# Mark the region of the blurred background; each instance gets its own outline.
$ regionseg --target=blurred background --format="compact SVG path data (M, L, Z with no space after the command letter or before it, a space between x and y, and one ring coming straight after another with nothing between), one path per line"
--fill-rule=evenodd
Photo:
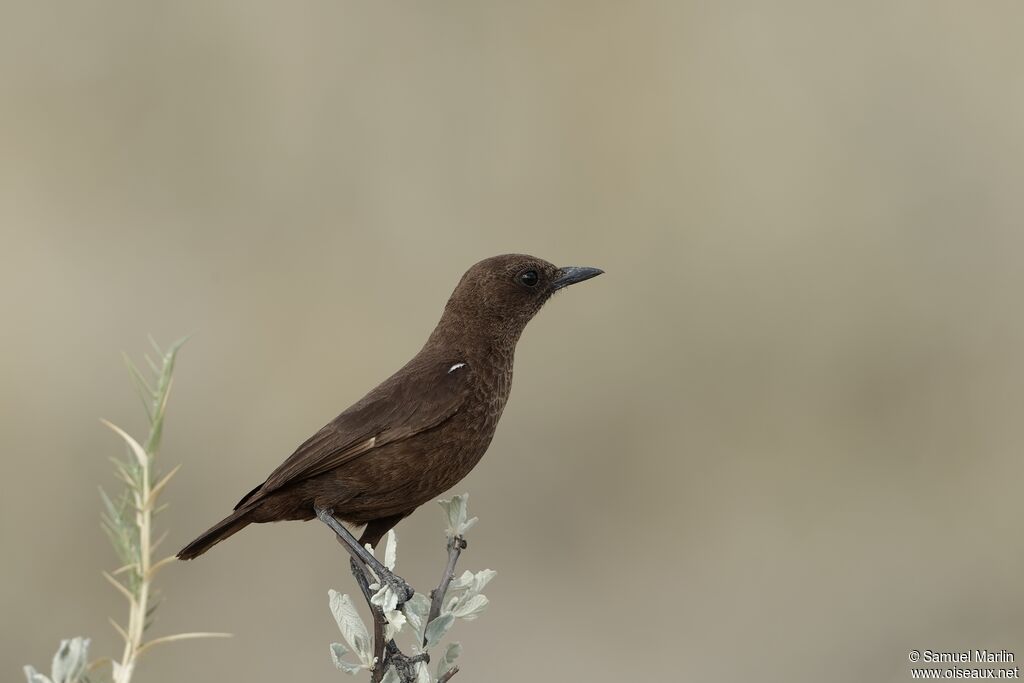
M0 590L0 671L13 681L27 662L45 669L60 637L91 635L95 655L114 653L118 641L106 617L123 615L124 603L99 575L117 563L99 527L98 485L116 489L107 458L122 451L101 416L141 434L145 422L120 356L148 351L147 332L166 344L187 333L170 405L162 464L184 464L165 496L171 507L158 521L173 551L219 519L303 439L406 361L421 346L463 270L485 256L519 250L562 264L600 265L608 274L553 299L523 335L511 401L487 457L459 487L478 516L462 566L498 569L485 618L452 631L465 647L459 681L787 680L905 681L908 649L1008 649L1024 656L1022 513L1024 210L1024 8L1014 2L929 2L887 3L513 2L3 2L0 6L0 527L4 552ZM136 677L139 682L348 680L332 666L326 645L338 637L326 600L328 588L355 591L342 550L319 524L252 526L200 560L166 570L155 636L189 630L232 631L233 640L177 643L151 652ZM399 570L418 588L435 583L444 561L441 511L430 504L399 526Z

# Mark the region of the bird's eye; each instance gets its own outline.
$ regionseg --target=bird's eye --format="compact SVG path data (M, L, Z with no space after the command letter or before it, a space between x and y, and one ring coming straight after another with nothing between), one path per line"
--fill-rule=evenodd
M529 287L533 287L538 283L539 279L538 273L533 269L525 271L518 276L521 283Z

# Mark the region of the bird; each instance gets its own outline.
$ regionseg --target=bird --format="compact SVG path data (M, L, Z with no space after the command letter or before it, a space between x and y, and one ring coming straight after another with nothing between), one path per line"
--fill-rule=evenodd
M364 546L376 547L386 533L420 506L454 486L478 464L491 442L510 394L515 348L526 325L556 291L604 273L600 268L560 266L526 254L505 254L481 260L466 271L448 299L440 319L422 348L410 361L301 444L267 479L239 500L232 513L183 548L176 556L183 561L195 558L252 523L319 519L330 526L353 556L361 558L400 592L409 588L374 559ZM340 522L364 529L358 541Z

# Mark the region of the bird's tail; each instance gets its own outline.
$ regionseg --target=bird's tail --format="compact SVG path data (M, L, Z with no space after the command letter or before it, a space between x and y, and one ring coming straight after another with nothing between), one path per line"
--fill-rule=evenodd
M203 554L213 546L221 541L226 539L254 521L251 516L253 508L240 508L215 525L182 549L176 556L181 560L191 560Z

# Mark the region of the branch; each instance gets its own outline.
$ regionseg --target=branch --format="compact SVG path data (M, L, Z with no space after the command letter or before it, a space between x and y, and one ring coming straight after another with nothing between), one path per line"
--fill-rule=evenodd
M393 531L388 531L383 564L370 553L358 552L363 549L330 510L317 511L318 516L336 533L351 556L351 569L373 617L374 633L372 649L366 623L360 618L348 596L329 590L331 610L350 649L338 643L331 644L331 652L336 666L350 674L369 669L371 683L416 683L421 680L448 683L460 670L454 663L462 650L458 642L450 642L438 661L435 675L430 675L425 668L431 659L428 651L440 643L456 620L474 620L489 603L481 591L495 575L494 571L465 572L458 580L455 575L456 566L467 545L464 534L478 520L467 516L465 494L439 501L447 514L447 558L438 586L428 594L414 592L404 579L394 574L397 541ZM412 656L403 653L392 634L399 634L407 622L413 634ZM360 660L355 663L342 659L348 651L356 652Z
M438 587L431 592L431 606L427 620L427 625L439 616L447 590L454 577L455 566L462 552L469 546L463 537L458 535L452 537L447 544L448 554L448 561Z
M446 672L440 677L438 679L437 683L447 683L453 676L459 672L458 666L454 666Z

